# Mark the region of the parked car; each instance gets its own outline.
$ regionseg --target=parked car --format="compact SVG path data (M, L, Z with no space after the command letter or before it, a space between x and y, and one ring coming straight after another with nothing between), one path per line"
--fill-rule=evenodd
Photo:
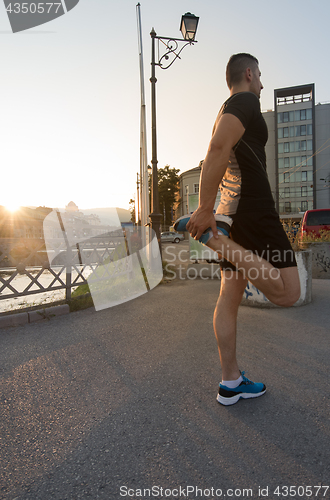
M167 242L178 243L183 240L184 240L184 235L178 233L173 231L170 231L166 232L162 232L161 235L161 241L163 242Z
M330 209L316 209L312 210L307 210L304 215L302 220L301 231L301 235L302 237L306 235L312 234L316 236L320 236L320 230L330 231Z

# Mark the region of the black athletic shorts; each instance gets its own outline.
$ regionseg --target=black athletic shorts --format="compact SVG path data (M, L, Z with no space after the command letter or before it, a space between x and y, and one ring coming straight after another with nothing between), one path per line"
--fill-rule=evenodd
M246 249L251 251L271 263L274 267L279 268L293 267L297 266L293 249L275 210L261 210L257 212L253 211L247 211L231 215L233 222L231 229L230 238ZM236 267L225 259L221 259L220 264L221 269L226 270L236 270Z

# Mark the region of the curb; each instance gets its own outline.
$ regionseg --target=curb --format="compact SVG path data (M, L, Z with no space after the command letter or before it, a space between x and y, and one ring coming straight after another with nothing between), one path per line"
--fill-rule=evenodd
M14 314L0 317L0 328L11 327L19 326L28 323L28 313L16 313L18 314Z
M47 319L49 320L54 317L61 316L70 312L70 308L68 304L61 305L23 313L18 313L10 315L4 316L0 316L0 328L13 327L19 326Z

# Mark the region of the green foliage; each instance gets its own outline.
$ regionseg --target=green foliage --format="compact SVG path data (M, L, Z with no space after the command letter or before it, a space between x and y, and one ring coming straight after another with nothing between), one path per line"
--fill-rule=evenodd
M71 312L72 312L85 309L94 306L93 302L88 284L83 284L85 285L80 285L77 289L72 292L71 299L69 303L70 311Z
M135 201L134 199L130 199L129 204L129 210L131 214L131 222L135 223L136 219L135 218Z
M301 223L296 231L297 227L295 223L291 220L282 221L282 223L289 240L294 251L296 251L306 247L310 243L315 243L330 242L330 231L320 229L318 237L314 233L309 233L301 238Z
M160 212L162 215L162 223L166 226L171 226L173 222L173 213L177 203L177 194L179 191L179 169L171 168L168 164L163 168L158 169L158 182L159 192ZM164 213L165 215L165 221L164 218Z
M281 220L284 229L294 251L296 251L300 249L300 239L301 229L300 224L297 231L297 224L292 221L292 219L289 220Z
M326 242L330 242L330 231L328 230L322 230L322 228L319 232L319 236L316 236L315 233L307 233L309 234L303 236L302 238L302 242L305 243L310 243L321 242L319 243Z

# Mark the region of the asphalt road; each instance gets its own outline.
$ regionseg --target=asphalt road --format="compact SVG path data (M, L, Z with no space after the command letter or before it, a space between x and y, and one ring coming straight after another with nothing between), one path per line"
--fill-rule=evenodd
M260 309L241 307L239 312L238 349L241 368L251 379L267 384L267 393L259 399L242 401L230 407L223 407L216 402L218 383L221 378L217 349L212 327L212 314L219 288L218 280L186 280L167 283L132 301L97 313L91 309L46 321L0 331L0 381L1 387L0 444L0 499L25 500L180 498L184 499L227 498L330 498L329 477L330 451L329 397L330 331L330 280L313 280L314 302L304 307L285 309Z

